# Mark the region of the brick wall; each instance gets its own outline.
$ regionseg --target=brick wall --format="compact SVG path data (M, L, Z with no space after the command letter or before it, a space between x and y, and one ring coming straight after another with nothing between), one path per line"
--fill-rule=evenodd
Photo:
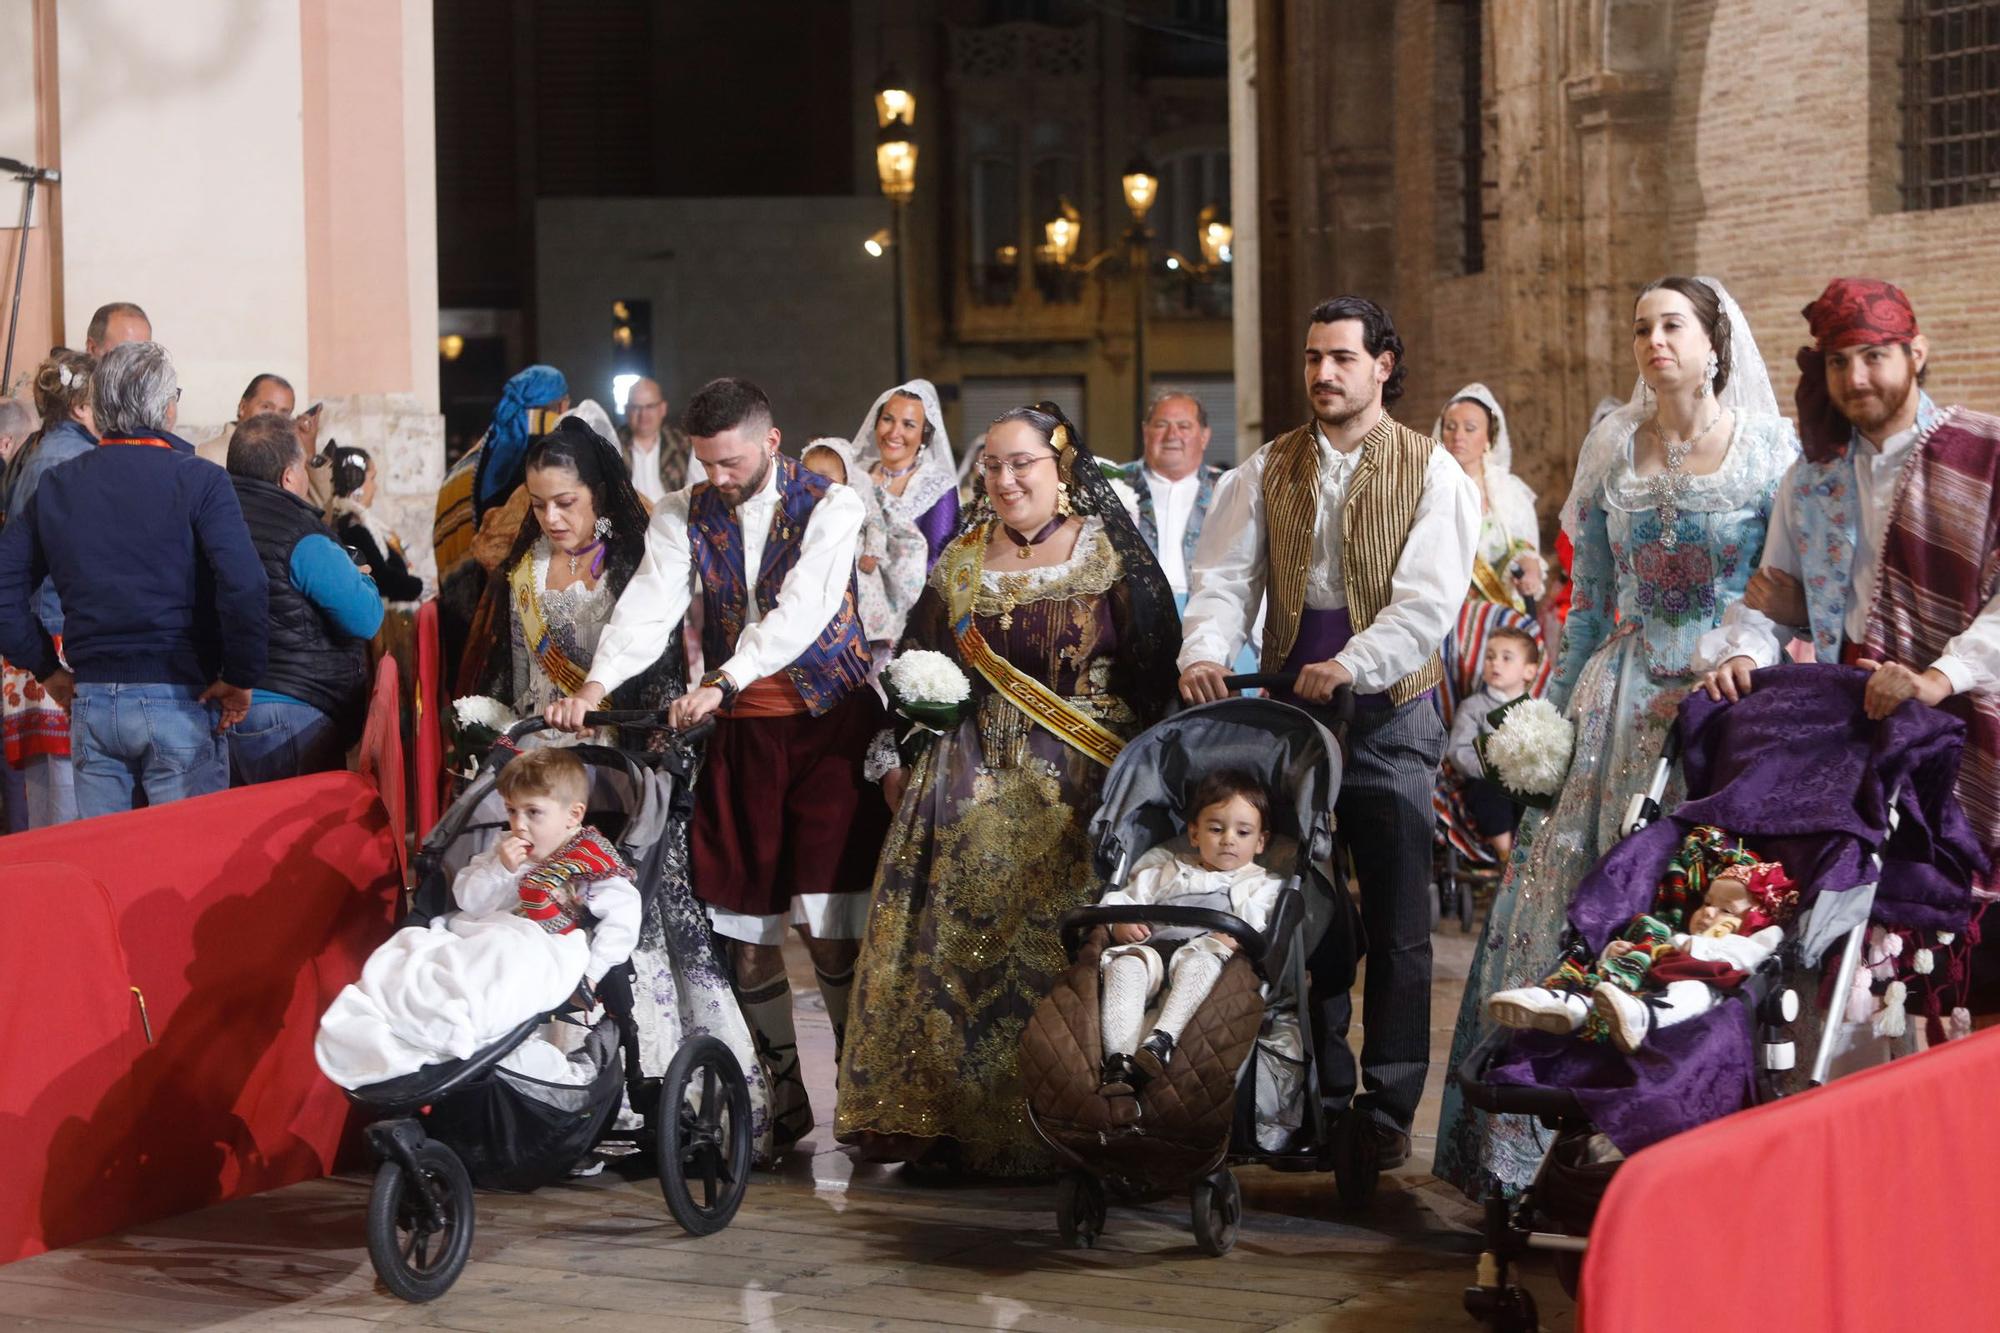
M1665 118L1624 130L1610 151L1585 151L1572 89L1589 77L1615 80L1628 71L1600 69L1591 0L1487 0L1486 83L1500 218L1487 221L1486 271L1465 277L1440 262L1438 229L1457 224L1439 213L1439 156L1451 135L1439 133L1433 5L1398 5L1391 39L1373 38L1394 97L1394 272L1383 293L1409 347L1409 380L1398 418L1427 429L1448 395L1472 379L1494 387L1514 424L1516 470L1539 491L1545 521L1562 501L1584 425L1600 396L1629 394L1635 372L1624 330L1631 297L1662 254L1666 270L1717 276L1744 307L1787 415L1796 378L1793 355L1806 337L1800 310L1835 275L1870 275L1897 282L1909 293L1933 348L1933 396L2000 412L2000 203L1905 213L1898 202L1899 0L1659 0L1670 12ZM1592 304L1591 285L1606 270L1622 276Z

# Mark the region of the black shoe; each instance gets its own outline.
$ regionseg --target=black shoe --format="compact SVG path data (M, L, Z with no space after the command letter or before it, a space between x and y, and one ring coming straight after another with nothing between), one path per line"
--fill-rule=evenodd
M1372 1125L1376 1136L1379 1171L1393 1170L1406 1164L1410 1159L1412 1150L1411 1137L1408 1133L1376 1120Z
M1164 1075L1175 1048L1174 1038L1163 1030L1155 1029L1147 1038L1131 1058L1134 1073L1140 1078L1140 1086Z
M1104 1055L1100 1068L1100 1092L1107 1096L1130 1096L1134 1090L1135 1075L1132 1057L1121 1053L1109 1052Z

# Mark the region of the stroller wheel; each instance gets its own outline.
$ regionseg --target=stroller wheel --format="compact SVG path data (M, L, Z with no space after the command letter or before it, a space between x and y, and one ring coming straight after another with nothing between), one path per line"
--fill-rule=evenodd
M1469 879L1457 884L1456 911L1459 925L1463 933L1473 932L1476 911L1475 883Z
M1574 1300L1579 1290L1583 1259L1581 1254L1570 1251L1556 1251L1553 1257L1556 1275L1565 1294Z
M1490 1317L1490 1327L1497 1333L1539 1333L1538 1309L1531 1293L1518 1286L1509 1286L1500 1290Z
M474 1230L473 1184L458 1155L443 1143L428 1139L413 1151L422 1179L414 1181L399 1160L385 1160L378 1170L370 1198L367 1219L367 1250L379 1277L391 1293L409 1302L428 1302L446 1293L466 1265ZM437 1207L436 1218L426 1203L426 1197Z
M1232 1249L1237 1237L1241 1214L1240 1190L1232 1172L1224 1168L1207 1177L1198 1179L1189 1187L1193 1228L1199 1249L1211 1256L1220 1256Z
M682 1044L662 1078L656 1145L657 1168L665 1201L673 1217L692 1235L708 1235L727 1227L740 1205L749 1181L751 1150L751 1119L747 1081L729 1048L716 1038L701 1035Z
M1450 881L1440 880L1433 880L1429 885L1430 928L1435 931L1441 922L1444 912L1444 896Z
M1339 1197L1344 1206L1355 1208L1365 1205L1375 1193L1380 1171L1380 1149L1371 1116L1364 1110L1350 1107L1340 1115L1333 1129L1333 1165Z
M1107 1206L1104 1186L1097 1178L1081 1171L1071 1171L1062 1178L1058 1185L1057 1224L1060 1237L1065 1245L1074 1248L1091 1248L1103 1232L1107 1218Z

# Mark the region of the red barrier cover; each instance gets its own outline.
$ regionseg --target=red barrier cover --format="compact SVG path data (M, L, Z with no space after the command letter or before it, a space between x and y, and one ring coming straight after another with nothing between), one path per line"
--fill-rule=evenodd
M1847 1077L1809 1093L1734 1115L1639 1152L1618 1171L1592 1226L1576 1326L1589 1333L1681 1333L1690 1328L1756 1328L1761 1333L1879 1333L1883 1330L1990 1327L2000 1304L2000 1144L1991 1131L1994 1106L2000 1103L2000 1030L1989 1030L1916 1056Z
M311 1050L319 1016L391 928L400 884L388 816L372 784L341 771L279 782L0 839L0 883L5 883L9 920L0 941L0 1263L139 1223L316 1176L331 1168L347 1117L346 1099L316 1069Z

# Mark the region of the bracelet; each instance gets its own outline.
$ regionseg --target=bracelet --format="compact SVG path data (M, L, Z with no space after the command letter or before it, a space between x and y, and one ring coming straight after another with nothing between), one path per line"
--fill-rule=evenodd
M722 707L728 708L739 692L725 672L718 669L709 672L702 677L699 683L701 688L716 688L723 694Z

